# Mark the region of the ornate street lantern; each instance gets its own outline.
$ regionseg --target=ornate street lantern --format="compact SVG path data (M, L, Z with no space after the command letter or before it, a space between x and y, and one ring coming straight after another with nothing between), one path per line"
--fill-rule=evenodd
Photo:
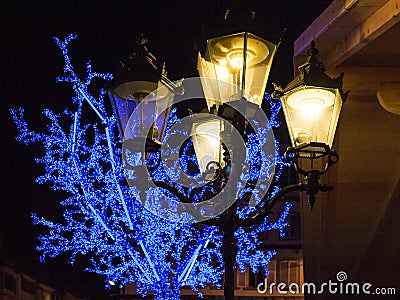
M331 78L325 73L325 69L322 63L318 61L316 57L318 52L313 41L308 52L308 56L305 63L298 68L299 72L298 76L293 80L283 89L279 87L275 86L275 90L274 95L280 98L289 132L292 146L300 148L306 151L317 152L325 152L324 148L331 149L338 120L342 105L348 94L343 92L342 88L343 80L343 72L338 78Z
M123 142L123 155L126 166L134 168L141 166L153 164L145 161L157 156L156 154L161 147L161 143L169 112L169 101L165 98L171 95L167 87L163 85L162 79L166 78L165 69L157 65L156 58L149 51L147 47L147 40L142 35L137 42L135 51L129 57L129 61L125 64L121 63L121 68L108 91L108 94L114 111L117 118L118 126Z
M211 119L207 116L208 118L202 119L198 117L196 119L193 123L191 135L193 142L193 144L201 173L205 175L210 168L217 167L211 164L219 164L219 167L223 167L221 140L220 134L223 130L224 125L222 121L217 119Z
M201 77L204 91L209 109L215 104L218 108L221 103L238 100L246 96L246 100L261 106L265 88L274 55L278 46L247 32L243 32L226 36L214 38L207 41L207 46L204 59L199 52L198 61L198 70ZM225 86L220 86L219 82L225 82L230 83ZM219 100L210 96L219 94ZM210 78L217 80L208 80Z
M299 72L298 76L293 80L284 88L279 87L275 84L275 89L273 97L279 97L281 101L287 125L291 140L292 146L287 149L285 156L288 161L292 162L296 170L305 177L307 184L308 203L312 209L315 201L315 195L320 191L330 191L333 187L319 184L319 180L320 176L327 172L330 166L338 162L339 156L332 148L333 141L342 105L346 99L348 92L344 93L342 88L343 80L343 72L338 78L331 78L325 73L325 69L323 65L316 57L318 51L313 40L305 63L298 68Z
M126 168L134 170L137 174L137 179L147 183L147 172L142 167L146 167L150 170L157 167L159 161L158 154L169 113L168 99L165 98L171 95L166 87L161 83L161 79L166 77L164 69L157 66L156 58L149 51L147 47L147 40L142 35L137 42L135 51L130 55L128 60L125 64L121 62L121 68L108 91L108 93L118 124L118 128L122 138L123 144L123 152L122 154Z
M162 85L160 80L164 75L164 70L161 70L156 64L156 58L147 50L147 40L143 36L137 40L136 48L129 58L126 64L121 63L121 68L108 91L112 106L117 118L119 130L124 142L128 139L135 139L135 144L146 144L146 150L157 151L160 147L162 136L169 112L165 101L160 101L167 93L167 89L159 89Z
M248 32L242 32L208 40L204 59L199 52L197 65L207 104L211 114L216 114L232 124L242 136L244 141L248 139L245 133L246 120L251 120L260 109L273 58L277 49L276 45ZM207 128L208 132L213 132L230 140L231 129L224 129L223 123L216 121L212 122L205 120L203 125L196 124L197 128ZM208 135L209 142L206 149L200 150L200 143L193 143L197 154L207 150L219 155L218 163L223 166L225 160L221 156L221 144L216 145L214 150L208 149L214 144L210 135ZM212 157L204 155L198 157L200 161L206 157ZM229 147L233 145L225 145Z

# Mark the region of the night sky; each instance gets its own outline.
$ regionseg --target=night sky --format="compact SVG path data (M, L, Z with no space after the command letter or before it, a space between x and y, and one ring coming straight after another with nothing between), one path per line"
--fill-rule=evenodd
M71 104L72 88L65 83L55 84L55 78L61 75L64 64L61 52L53 41L53 36L64 38L70 33L77 33L78 39L70 43L71 63L84 75L86 60L91 60L94 71L112 73L119 62L132 52L135 40L142 33L149 38L149 48L157 57L166 62L169 77L174 80L196 76L196 52L204 49L205 40L222 34L220 24L230 1L104 1L26 1L3 1L0 8L1 36L0 50L1 84L0 94L1 112L1 150L0 243L0 261L52 286L64 288L74 292L80 292L88 298L101 299L102 278L82 272L85 259L73 267L67 264L67 255L39 264L39 254L35 249L37 235L45 229L33 226L30 216L32 212L54 220L60 220L62 211L58 203L67 195L51 190L48 185L38 185L33 180L43 173L43 167L34 163L34 157L42 156L43 152L39 144L26 146L15 141L17 131L7 110L24 106L26 119L32 130L44 132L45 128L45 119L41 112L47 107L58 113ZM333 1L329 0L265 0L261 1L248 1L250 7L256 11L255 34L276 44L281 36L283 27L288 30L275 57L268 83L267 91L271 91L271 81L285 85L293 77L292 56L292 46L295 39Z

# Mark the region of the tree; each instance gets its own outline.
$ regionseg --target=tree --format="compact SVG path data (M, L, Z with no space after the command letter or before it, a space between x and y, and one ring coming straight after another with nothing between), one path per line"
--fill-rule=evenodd
M137 191L124 185L124 163L121 158L122 149L116 126L116 116L108 114L105 105L105 91L101 89L97 98L89 92L93 79L112 80L112 75L93 72L89 61L86 67L88 76L83 80L78 77L73 68L68 54L68 43L77 37L71 34L64 40L55 39L63 54L65 62L64 77L57 78L57 82L65 82L72 85L75 95L72 99L74 109L57 114L48 109L43 112L49 121L48 132L38 133L29 130L23 115L23 108L11 111L15 123L21 132L16 140L26 143L39 142L44 145L45 155L35 161L45 166L45 174L37 179L38 184L50 183L53 190L67 191L70 196L60 203L64 208L63 221L56 223L33 214L33 222L48 227L48 233L39 236L40 245L36 248L42 253L41 261L48 257L53 258L64 252L70 253L70 263L73 264L77 255L90 257L91 266L86 270L104 275L106 286L112 281L117 282L122 286L129 282L135 282L139 293L144 295L153 289L156 299L179 299L181 286L189 286L196 291L209 283L215 283L220 286L223 269L221 250L222 234L216 227L166 220L151 213L142 206ZM260 242L256 236L261 232L267 230L280 230L281 234L287 225L286 218L290 208L288 203L277 221L273 223L266 222L250 231L239 229L236 233L239 249L236 262L242 272L248 264L254 272L261 267L267 272L266 266L276 251L263 251L256 248ZM277 127L276 115L281 107L269 98L273 112L269 126ZM88 106L99 121L90 123L83 117ZM170 114L168 128L178 121L174 108ZM150 197L158 197L161 189L157 188L147 191ZM243 216L251 213L252 208L244 207L238 212ZM282 157L277 157L278 174L284 165ZM161 180L168 180L156 169L152 175ZM131 180L136 180L133 174Z

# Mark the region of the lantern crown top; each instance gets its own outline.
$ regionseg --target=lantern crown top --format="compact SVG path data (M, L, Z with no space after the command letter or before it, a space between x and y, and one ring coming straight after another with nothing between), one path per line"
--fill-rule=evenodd
M255 18L256 14L254 10L249 7L249 1L237 0L231 2L226 11L223 20L222 28L222 32L218 35L225 34L231 34L237 32L254 32L256 28L255 27Z
M302 65L298 66L298 75L290 82L289 82L285 88L283 88L274 83L274 91L272 96L275 98L280 98L284 94L297 88L303 86L311 86L325 88L329 88L338 89L344 103L349 92L344 93L342 88L343 84L343 79L344 73L341 73L338 77L332 78L325 73L326 70L322 62L318 60L317 56L319 52L315 45L314 39L312 40L309 48L307 52L307 57L305 61Z
M315 42L316 41L312 40L310 46L310 47L307 52L307 57L305 63L304 63L298 67L299 73L307 72L308 73L312 71L314 72L317 71L324 73L326 70L322 62L319 61L317 57L319 51L315 46Z
M118 70L117 70L115 78L111 83L112 86L117 86L124 82L137 81L143 81L155 83L159 81L161 71L160 64L157 60L155 56L149 51L148 46L148 39L142 34L136 39L133 52L129 55L127 57L124 61L120 61Z

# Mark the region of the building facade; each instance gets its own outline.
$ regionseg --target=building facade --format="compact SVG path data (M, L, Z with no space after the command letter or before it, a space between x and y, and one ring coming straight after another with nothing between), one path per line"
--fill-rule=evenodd
M294 44L294 57L295 67L302 64L311 41L314 40L319 52L319 60L323 62L329 75L337 76L344 71L343 89L351 92L343 106L334 143L334 147L340 155L340 161L325 177L326 182L336 187L332 192L320 195L313 212L303 211L304 226L303 244L305 267L305 278L307 282L323 283L336 278L338 273L346 274L344 283L371 284L370 292L376 295L357 294L339 294L324 293L320 295L308 295L306 299L380 299L398 299L400 291L399 279L400 259L400 204L400 19L400 2L396 0L334 0L331 4L299 37Z
M39 282L25 274L20 272L18 272L11 268L6 266L0 266L0 300L80 300L80 299L69 293L65 291L58 291L44 284Z

